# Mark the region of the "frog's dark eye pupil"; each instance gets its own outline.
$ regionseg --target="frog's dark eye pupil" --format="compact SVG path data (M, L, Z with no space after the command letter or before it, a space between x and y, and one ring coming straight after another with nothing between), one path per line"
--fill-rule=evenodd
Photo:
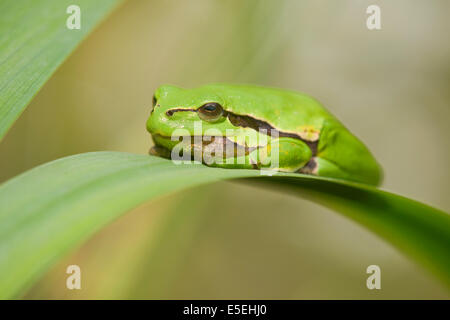
M208 111L212 111L216 110L217 106L216 108L216 105L209 104L205 106L204 109L204 110Z
M212 103L207 103L200 107L198 110L199 117L203 120L212 122L216 121L221 118L224 112L223 108L219 103L211 102Z

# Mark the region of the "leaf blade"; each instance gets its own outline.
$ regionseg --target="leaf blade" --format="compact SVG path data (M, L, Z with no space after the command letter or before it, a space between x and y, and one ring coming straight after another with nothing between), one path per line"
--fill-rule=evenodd
M155 197L186 188L227 179L245 178L275 186L281 185L292 193L313 200L342 213L388 240L434 272L448 285L450 284L449 255L447 249L450 245L450 219L447 214L411 200L384 192L367 186L330 179L294 174L278 174L272 177L262 176L255 170L231 170L212 168L200 165L175 165L171 161L153 157L116 152L96 152L62 158L33 169L0 185L0 275L0 298L15 296L32 283L67 251L83 242L105 225L129 210Z
M4 0L0 9L0 31L3 35L0 39L0 141L39 90L75 48L92 30L104 16L109 13L121 0L100 0L96 1L82 0L77 2L81 10L81 30L69 30L66 26L66 20L68 16L66 9L74 1L66 0L59 1L47 0Z

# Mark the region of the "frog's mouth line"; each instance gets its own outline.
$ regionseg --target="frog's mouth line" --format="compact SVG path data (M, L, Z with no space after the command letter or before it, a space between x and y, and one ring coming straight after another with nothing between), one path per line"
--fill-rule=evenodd
M194 157L195 152L201 152L208 151L211 156L215 156L217 154L222 154L224 158L234 157L238 155L244 155L246 156L258 148L258 146L252 147L241 145L223 136L180 136L179 144L182 141L190 140L189 144L191 151L191 157ZM171 157L171 150L162 145L157 143L156 141L161 139L169 141L173 141L171 137L158 134L151 134L156 144L149 150L149 154L170 159Z

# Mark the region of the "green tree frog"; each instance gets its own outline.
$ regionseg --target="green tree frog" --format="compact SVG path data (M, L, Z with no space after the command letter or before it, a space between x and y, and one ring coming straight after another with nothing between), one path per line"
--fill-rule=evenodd
M263 169L269 165L263 161L267 156L276 152L278 156L276 171L293 172L349 180L378 186L382 175L380 166L365 145L350 132L316 100L306 95L292 91L251 85L213 84L191 89L185 89L169 85L158 87L153 98L153 107L147 122L147 130L151 133L155 146L151 149L150 154L169 157L180 141L172 138L176 131L184 132L181 136L188 139L181 152L193 151L202 153L204 159L207 152L212 146L219 149L227 143L232 143L234 150L221 157L234 161L221 161L205 164L225 168ZM257 138L264 138L272 143L261 143L247 138L250 133L256 133Z

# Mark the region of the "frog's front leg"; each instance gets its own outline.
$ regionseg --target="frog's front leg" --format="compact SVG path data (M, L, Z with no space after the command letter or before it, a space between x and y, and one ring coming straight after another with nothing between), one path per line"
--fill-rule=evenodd
M309 146L301 140L287 137L282 137L277 139L273 139L265 146L257 149L250 154L250 162L255 166L253 167L288 172L295 172L304 167L312 157L312 152Z

